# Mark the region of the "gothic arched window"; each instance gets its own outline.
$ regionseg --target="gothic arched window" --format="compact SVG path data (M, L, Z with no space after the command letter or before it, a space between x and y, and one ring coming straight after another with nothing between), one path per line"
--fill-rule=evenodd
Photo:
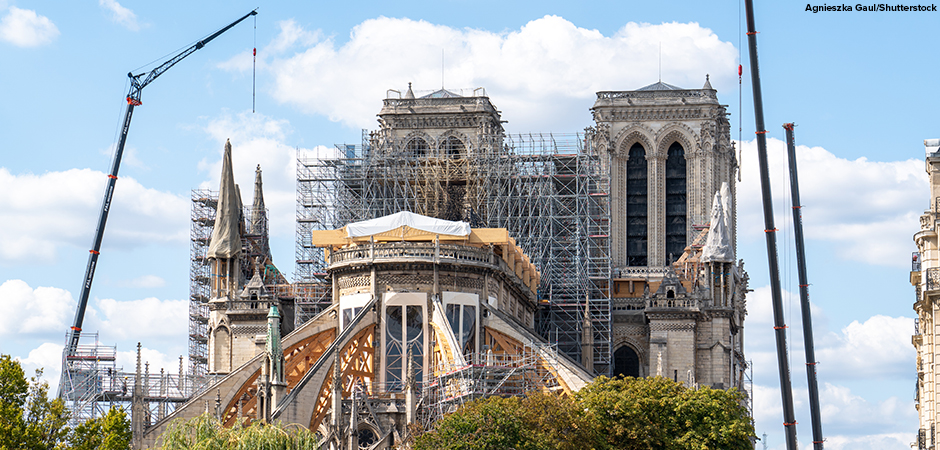
M668 149L665 167L666 209L666 235L665 250L668 264L676 261L683 253L687 243L687 223L686 212L687 208L686 171L686 161L683 148L678 142L674 142Z
M406 156L418 157L422 157L427 156L429 148L428 142L421 138L412 138L407 141L405 147L404 151Z
M454 159L465 158L467 153L465 144L458 138L449 135L440 145L440 152L442 156Z
M636 352L631 347L624 345L616 350L614 353L614 367L613 376L626 376L638 378L640 375L639 358Z
M626 163L626 245L626 260L628 266L646 266L648 262L648 230L647 226L648 220L648 211L647 207L648 187L647 180L648 174L645 150L641 144L635 143L630 149L628 159Z

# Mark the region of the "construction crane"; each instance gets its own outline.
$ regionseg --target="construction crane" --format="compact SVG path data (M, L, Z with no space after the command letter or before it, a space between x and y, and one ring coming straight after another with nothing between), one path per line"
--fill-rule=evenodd
M784 318L777 253L776 229L774 223L772 199L768 163L766 136L758 59L753 0L745 0L745 7L750 66L758 152L759 170L764 218L764 226L773 309L775 337L784 419L784 427L787 450L797 450L798 446L789 363L787 356L786 329Z
M74 356L76 351L81 333L84 316L98 258L100 254L100 249L120 165L134 109L142 104L140 99L142 90L173 66L196 51L202 48L215 38L249 17L257 15L257 8L179 53L149 72L137 74L127 73L130 80L130 88L126 97L127 105L117 147L115 151L102 204L92 249L89 252L89 258L73 325L70 329L68 341L66 345L66 356Z
M824 441L821 424L821 416L816 369L816 364L809 295L806 262L799 189L797 164L794 135L794 123L785 123L783 126L786 131L787 148L790 176L793 221L796 251L797 257L804 346L813 436L813 450L824 450Z

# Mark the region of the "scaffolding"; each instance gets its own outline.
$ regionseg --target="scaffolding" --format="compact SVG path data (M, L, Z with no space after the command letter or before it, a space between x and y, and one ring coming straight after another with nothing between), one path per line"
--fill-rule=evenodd
M191 234L190 302L189 307L189 373L204 378L208 375L208 327L210 291L212 268L206 255L214 226L218 200L218 192L204 189L192 190ZM239 285L244 285L246 280L250 279L257 265L266 289L281 300L293 298L294 290L286 278L273 263L270 251L268 231L267 210L255 210L253 206L243 207L241 224L242 248L239 256L241 271Z
M555 354L555 349L547 346L541 350L526 344L521 354L489 354L479 356L486 364L470 364L461 366L439 367L435 375L423 385L420 402L424 405L419 411L419 421L426 429L430 429L434 423L446 414L456 411L462 405L473 400L494 396L506 397L515 396L522 396L534 391L550 392L560 389L558 382L540 354Z
M206 256L214 225L217 206L218 192L203 189L192 190L191 233L190 245L191 255L190 281L189 324L189 373L199 376L206 376L208 372L208 304L210 297L210 290L211 268Z
M610 221L608 156L595 153L583 133L510 135L480 132L461 146L426 149L409 147L409 142L391 139L385 131L363 132L361 145L338 144L331 152L299 154L297 164L297 223L295 289L303 285L311 290L296 295L298 316L309 317L333 303L323 252L311 246L311 230L338 229L351 222L372 219L404 210L449 220L465 220L475 227L505 227L542 273L538 296L541 305L537 329L542 336L558 345L559 350L579 361L585 316L590 319L593 345L593 367L597 374L608 374L611 366L610 329L610 303L607 292L610 278Z
M129 417L138 375L136 372L125 372L116 365L117 347L101 344L97 333L80 335L79 343L73 355L63 352L65 372L61 375L62 397L69 412L69 426L75 426L87 420L102 417L113 407L121 408ZM142 399L145 405L145 424L152 423L169 414L178 406L190 399L194 393L204 389L211 380L205 376L196 376L184 373L183 361L181 356L178 374L170 374L161 369L160 374L149 374L149 364L145 364L144 372L140 374Z

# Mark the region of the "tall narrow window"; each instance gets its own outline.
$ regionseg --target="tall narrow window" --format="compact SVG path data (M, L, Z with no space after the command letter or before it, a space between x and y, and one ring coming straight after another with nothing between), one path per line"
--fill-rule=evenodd
M648 233L647 229L648 217L647 200L648 188L647 179L648 175L645 151L641 144L637 143L631 147L626 165L627 176L626 191L626 258L627 266L646 266L648 258Z
M686 174L686 161L683 147L676 141L668 149L665 171L666 205L666 241L665 249L668 264L676 261L683 253L687 243L687 224L686 211L687 207Z

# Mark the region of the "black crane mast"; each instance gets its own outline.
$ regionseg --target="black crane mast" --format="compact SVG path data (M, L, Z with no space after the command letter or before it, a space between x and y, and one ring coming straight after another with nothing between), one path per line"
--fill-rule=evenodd
M789 364L787 356L786 331L782 301L777 252L776 230L774 222L772 199L769 172L764 119L757 50L757 40L752 0L745 0L746 17L751 77L754 104L756 132L765 232L773 309L776 350L778 361L779 377L784 416L784 425L787 450L797 450L798 446Z
M93 244L88 261L85 275L73 324L69 333L69 339L66 345L66 356L74 356L77 348L84 316L99 255L103 236L110 209L112 198L133 112L136 106L142 105L140 100L142 90L170 68L214 39L250 16L257 15L257 8L233 22L194 44L152 70L148 72L138 74L128 73L130 81L130 88L126 97L127 105L119 139L113 158L101 208Z
M799 287L801 306L803 335L813 436L813 450L823 450L824 442L821 424L821 417L816 369L816 364L809 294L801 211L796 154L795 150L794 123L785 123L788 158L789 167L795 242L798 267Z

